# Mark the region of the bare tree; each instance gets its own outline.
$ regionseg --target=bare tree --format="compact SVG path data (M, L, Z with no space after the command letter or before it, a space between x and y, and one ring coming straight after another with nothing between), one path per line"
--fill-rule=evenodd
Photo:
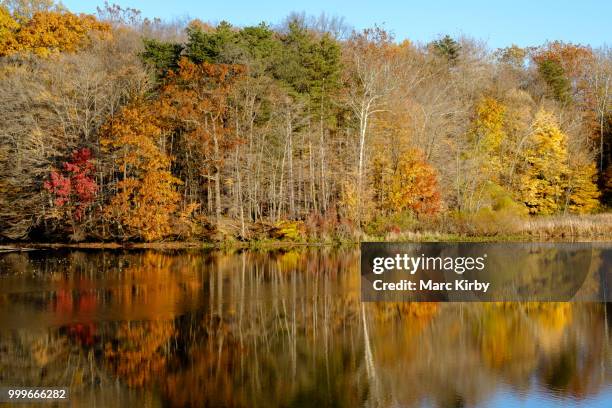
M365 30L361 33L354 33L345 49L348 89L347 102L358 123L358 155L357 162L358 226L361 222L361 215L364 175L365 157L369 123L372 116L385 110L387 102L385 98L397 85L395 74L396 74L399 62L396 46L392 41L392 37L379 27Z
M595 52L595 58L592 65L588 81L594 104L599 127L599 171L603 173L604 159L604 142L605 124L606 118L609 114L611 108L612 96L612 51L607 46Z

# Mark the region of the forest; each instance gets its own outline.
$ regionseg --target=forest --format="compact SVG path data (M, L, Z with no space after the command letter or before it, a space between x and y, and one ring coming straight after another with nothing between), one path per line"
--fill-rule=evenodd
M593 219L595 224L612 221L605 213L612 201L612 50L556 41L525 48L512 44L498 50L474 38L443 35L425 45L396 37L382 26L355 31L339 17L292 14L282 22L239 27L224 21L213 24L198 19L171 21L143 18L138 10L105 3L95 15L75 14L51 0L0 0L0 239L6 241L108 242L207 241L282 239L293 241L354 240L428 231L490 236L515 233L519 227L544 220Z

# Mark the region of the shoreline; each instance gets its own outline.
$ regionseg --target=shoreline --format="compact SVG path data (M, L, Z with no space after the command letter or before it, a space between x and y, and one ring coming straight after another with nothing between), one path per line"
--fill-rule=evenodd
M456 225L439 220L443 225L431 225L429 230L426 225L416 229L409 228L391 232L380 231L354 232L342 236L332 233L323 236L311 235L302 232L283 236L260 236L242 240L238 237L228 234L215 240L202 238L198 239L194 238L182 241L169 239L149 242L135 241L26 241L8 240L0 241L0 253L26 250L71 248L78 249L149 249L168 250L191 249L242 249L265 250L306 247L329 247L354 246L364 242L485 242L612 242L612 212L605 212L600 214L538 217L517 220L511 225L499 225L494 228L483 229L473 222Z
M446 234L438 235L425 235L418 237L414 236L409 239L402 239L382 237L367 237L360 241L308 241L300 242L276 240L256 241L226 241L216 242L194 241L138 242L52 242L25 242L0 244L0 253L29 251L44 249L77 249L110 250L149 249L156 250L174 250L197 249L219 250L230 249L268 250L293 248L338 247L357 246L362 242L420 243L445 242L449 243L470 242L477 243L520 242L612 242L612 237L600 236L586 237L580 236L547 237L519 235L495 236L469 236Z
M112 242L93 242L71 243L60 242L52 243L18 243L14 244L0 245L0 253L15 251L28 251L42 249L108 249L112 250L147 249L164 250L203 249L219 250L226 249L280 249L294 247L326 247L350 245L357 245L358 242L327 243L303 242L294 242L274 241L261 243L259 242L235 242L227 241L215 243L192 241L174 241L170 242L128 242L124 243Z

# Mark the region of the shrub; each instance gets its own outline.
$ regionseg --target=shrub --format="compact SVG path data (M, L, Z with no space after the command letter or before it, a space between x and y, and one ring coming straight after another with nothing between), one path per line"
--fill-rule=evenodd
M375 217L365 226L364 231L369 235L380 236L384 236L390 233L397 234L401 233L402 231L411 230L418 228L419 222L411 211L404 211L388 215L379 214Z
M284 220L276 223L271 233L272 238L295 241L304 241L306 234L306 229L303 221L294 221Z

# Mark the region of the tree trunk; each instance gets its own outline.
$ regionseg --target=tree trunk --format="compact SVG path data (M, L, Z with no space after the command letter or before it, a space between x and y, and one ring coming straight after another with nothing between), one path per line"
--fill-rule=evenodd
M287 149L288 161L288 179L289 201L289 217L294 219L295 215L295 198L294 185L293 162L293 147L292 130L291 115L290 112L287 116L287 135L288 145Z
M361 229L362 213L363 178L364 159L365 151L365 146L367 126L368 113L365 108L361 110L360 119L360 128L359 147L358 170L358 183L357 196L357 225L359 229Z

